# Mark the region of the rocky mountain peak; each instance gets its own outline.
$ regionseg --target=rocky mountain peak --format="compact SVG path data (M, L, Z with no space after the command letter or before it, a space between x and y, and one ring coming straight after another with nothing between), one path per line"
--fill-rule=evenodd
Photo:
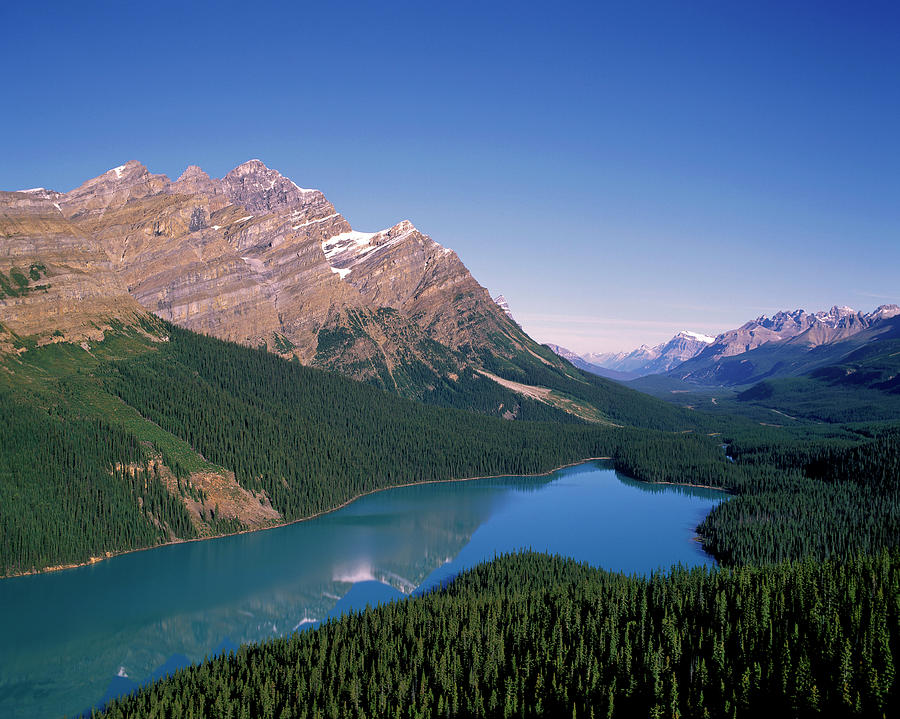
M265 165L260 159L253 158L238 165L229 172L227 176L244 176L253 174L268 173L274 172L280 175L277 171L272 170Z
M136 160L129 160L123 165L108 170L104 175L114 175L116 179L122 179L128 177L142 176L150 173L143 164Z
M189 165L178 179L177 182L179 182L197 178L204 179L210 179L209 175L197 165Z
M78 214L95 214L105 212L108 208L122 206L130 199L146 197L167 190L171 183L165 175L152 175L141 162L131 160L122 165L112 168L60 197L60 204L63 212L68 218Z
M253 159L239 165L229 172L221 181L226 195L233 202L256 214L266 214L288 208L301 208L322 195L319 191L300 187L277 171L269 168L258 159Z
M873 311L869 317L876 320L887 319L900 315L900 307L896 304L885 304L880 306Z
M40 263L51 279L50 295L36 292L27 307L21 297L0 297L0 322L14 332L51 341L59 318L70 312L61 328L67 338L94 337L107 318L136 317L146 309L181 326L256 347L265 346L283 355L407 393L418 393L423 375L458 376L470 361L476 366L486 351L505 357L533 353L537 346L496 306L453 251L441 246L406 220L375 233L356 232L318 190L305 190L257 159L240 164L221 179L211 178L199 166L188 166L174 183L133 161L112 169L57 198L48 192L0 193L0 251L15 235L17 267Z
M493 300L510 319L514 319L507 300L503 294L501 294L493 298ZM575 355L570 351L555 345L550 347L554 352L562 356L571 361L571 355ZM569 354L563 354L563 351L567 353Z
M389 237L394 237L414 231L417 229L411 221L406 219L399 222L390 228L389 228L381 233Z
M211 178L206 172L196 165L189 165L171 187L169 191L184 194L199 194L211 196L222 193L222 189L219 182Z

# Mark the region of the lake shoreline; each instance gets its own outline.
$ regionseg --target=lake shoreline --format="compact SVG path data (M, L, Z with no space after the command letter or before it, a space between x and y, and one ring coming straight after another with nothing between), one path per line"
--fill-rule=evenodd
M0 576L0 581L12 578L47 574L94 565L100 562L120 556L158 549L163 547L193 542L198 542L277 529L317 518L344 508L361 498L385 491L407 487L441 483L467 482L485 479L496 479L505 477L532 478L547 476L561 470L594 461L611 461L615 458L608 456L586 458L564 464L546 471L528 474L502 474L416 481L382 487L358 494L339 505L304 517L271 525L227 533L186 539L179 539L155 545L116 552L107 551L101 556L91 557L85 562L56 565L36 570ZM657 484L712 489L721 489L700 484L668 482L653 482L635 479L646 484Z

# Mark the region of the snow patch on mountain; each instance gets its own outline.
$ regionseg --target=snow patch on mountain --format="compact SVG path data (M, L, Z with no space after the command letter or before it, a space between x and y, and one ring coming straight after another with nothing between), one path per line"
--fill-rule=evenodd
M376 248L371 245L371 240L380 233L367 233L352 230L332 236L322 243L322 248L328 261L340 255L348 255L359 256Z
M696 340L702 342L706 344L710 344L715 341L715 337L714 337L700 333L688 331L683 330L678 333L677 337L681 336L687 338Z
M333 272L340 274L341 278L345 278L352 268L360 262L388 249L407 239L416 229L410 222L404 221L392 227L373 233L368 233L352 230L337 234L324 240L321 245L326 258Z
M500 294L493 298L493 300L503 311L510 319L514 319L508 304L507 300L503 294Z

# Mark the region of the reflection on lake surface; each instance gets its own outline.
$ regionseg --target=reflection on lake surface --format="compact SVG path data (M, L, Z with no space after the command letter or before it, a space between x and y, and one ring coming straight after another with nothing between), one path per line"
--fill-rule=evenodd
M538 478L505 478L412 486L373 494L329 515L278 529L139 552L78 569L0 581L0 717L71 716L154 677L234 646L310 627L332 615L424 590L501 552L526 548L568 555L611 570L644 573L680 562L685 565L714 564L693 538L695 526L725 494L711 490L639 483L617 474L604 463L591 462Z

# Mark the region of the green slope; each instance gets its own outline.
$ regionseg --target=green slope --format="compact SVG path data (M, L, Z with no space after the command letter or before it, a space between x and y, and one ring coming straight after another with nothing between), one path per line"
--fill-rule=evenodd
M124 328L91 345L53 344L6 357L0 367L0 406L5 420L0 471L3 512L0 521L0 572L17 573L176 539L239 530L246 526L234 518L226 520L198 487L196 473L234 473L234 491L244 490L288 521L331 509L361 493L409 482L492 474L537 473L584 457L629 455L628 444L645 441L647 435L579 422L558 411L568 423L512 422L469 412L420 404L328 372L304 367L270 354L205 337L150 319L140 328ZM682 452L714 465L724 463L713 441L695 436ZM200 517L189 521L183 507L199 501ZM641 455L645 473L652 473L652 457ZM687 413L678 429L692 429ZM497 387L482 378L482 387Z
M184 506L193 495L192 473L233 471L241 486L268 501L286 520L333 507L361 492L412 481L484 474L537 472L587 456L612 455L618 468L639 479L703 484L729 489L737 495L714 510L698 529L707 547L726 564L761 565L797 558L844 559L895 547L900 539L900 433L897 424L761 426L756 421L684 410L616 385L585 380L576 370L518 358L494 361L492 371L518 381L590 397L609 416L638 426L511 422L473 413L416 403L357 382L153 321L139 331L126 328L91 346L52 345L5 358L0 374L0 558L3 572L18 572L195 535L199 529L185 518ZM547 558L530 558L523 565L483 567L478 591L496 604L476 605L467 589L378 610L391 635L410 626L413 652L428 645L437 657L466 656L491 644L490 627L521 627L520 644L504 644L505 659L481 664L476 684L457 696L458 706L485 713L511 705L530 712L524 697L541 697L545 711L613 702L624 714L653 712L661 695L676 697L682 716L708 709L792 707L801 700L823 705L845 700L861 712L893 706L896 677L888 674L888 656L875 639L896 630L896 623L860 625L851 584L822 589L849 636L874 637L847 650L844 636L797 634L798 617L816 619L813 585L845 570L814 564L713 574L680 573L650 582L596 574L585 580L605 587L601 605L584 602L562 570L546 568ZM342 648L366 636L351 617L302 637L240 651L253 660L243 667L225 660L188 671L111 710L113 716L146 713L146 701L183 713L192 702L226 713L229 702L260 702L260 711L288 706L292 717L310 703L278 698L307 696L329 712L354 698L340 671L371 666L337 662L336 674L321 643ZM375 642L365 660L392 667L382 695L424 686L418 707L446 708L455 679L439 686L423 683L422 653L391 666L391 650ZM598 620L617 650L607 654L602 641L580 650L556 639L576 610L590 632ZM790 577L767 599L769 616L780 623L747 625L744 599L772 576ZM488 641L440 629L428 602L457 601L458 621L488 628ZM302 694L295 654L279 654L279 647L305 647L308 640L320 652ZM557 659L597 677L596 687L579 681L584 672L527 674L537 666L554 666ZM881 559L875 575L895 595L896 559ZM674 635L698 662L685 665L662 651ZM523 587L522 602L502 603L503 586ZM870 559L844 572L871 581ZM804 603L773 613L773 604L798 595ZM598 606L638 609L638 614L602 614ZM289 694L265 682L271 676L285 677ZM210 532L239 529L210 517ZM527 576L551 578L532 593ZM533 616L543 606L558 614ZM436 604L440 617L452 605ZM814 645L817 659L801 650Z
M900 339L883 338L868 343L843 355L836 363L820 367L800 377L775 379L759 383L737 395L739 402L777 410L784 414L828 422L844 422L900 419Z

